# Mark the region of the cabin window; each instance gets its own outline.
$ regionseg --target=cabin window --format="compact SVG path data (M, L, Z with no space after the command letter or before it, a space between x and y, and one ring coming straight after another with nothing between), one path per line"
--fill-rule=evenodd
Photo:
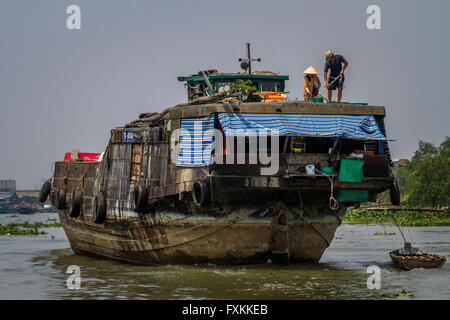
M197 83L193 82L195 83L188 83L187 85L188 97L188 101L191 101L197 99L197 98L205 95L204 92L206 88L206 85L202 83Z
M214 84L215 87L215 91L218 92L223 91L227 91L227 93L230 89L232 84L232 82L228 81L218 81Z
M281 81L261 81L261 91L267 91L278 92L282 92L283 90L282 86Z

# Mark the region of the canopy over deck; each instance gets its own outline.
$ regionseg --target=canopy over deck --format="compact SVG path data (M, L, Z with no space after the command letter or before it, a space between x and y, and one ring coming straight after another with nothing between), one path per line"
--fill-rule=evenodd
M209 166L211 159L211 154L214 149L215 135L214 128L217 120L226 136L253 136L261 134L283 136L294 136L326 138L337 138L363 140L368 147L374 147L376 142L381 143L380 147L389 157L389 149L386 138L383 119L377 119L372 115L338 115L284 114L251 114L220 113L202 117L181 118L180 126L179 149L178 153L177 166L193 167L198 166Z
M372 115L314 115L292 114L239 114L219 113L218 117L221 124L226 135L243 136L249 136L261 134L273 134L283 136L293 136L332 137L350 139L373 140L386 140Z

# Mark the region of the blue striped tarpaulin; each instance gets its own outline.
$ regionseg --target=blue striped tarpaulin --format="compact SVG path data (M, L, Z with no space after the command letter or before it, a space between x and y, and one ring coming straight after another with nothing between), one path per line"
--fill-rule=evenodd
M392 165L392 160L388 143L388 141L368 141L364 143L364 145L366 150L370 150L375 151L377 150L377 145L378 143L378 148L381 153L386 155L388 158L391 165ZM386 138L386 131L383 117L377 116L376 115L375 119L377 122L381 132Z
M301 136L324 137L336 137L350 139L373 140L386 140L377 123L372 115L318 115L296 114L237 114L219 113L218 117L221 124L226 135L243 136L249 136L263 133L270 134L277 134L283 136Z
M198 118L189 118L181 119L180 127L179 148L178 153L177 166L192 167L196 167L209 166L211 159L211 155L214 139L214 122L215 116L213 114L208 117Z

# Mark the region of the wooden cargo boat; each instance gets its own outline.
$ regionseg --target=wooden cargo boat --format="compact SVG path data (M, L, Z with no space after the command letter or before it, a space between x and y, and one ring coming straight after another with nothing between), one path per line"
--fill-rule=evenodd
M398 201L398 190L390 169L390 158L383 121L385 114L385 107L344 104L329 104L293 101L283 101L237 102L225 93L204 97L211 86L218 92L238 79L250 79L260 91L280 97L288 77L269 73L241 74L206 73L179 78L188 85L188 103L169 108L160 113L142 114L138 120L112 130L109 143L101 157L85 159L73 151L69 160L55 162L54 176L43 186L40 198L45 201L47 194L58 211L60 220L73 250L78 254L88 254L142 264L165 263L215 263L236 264L264 262L271 258L294 262L317 262L333 239L336 228L341 224L347 208L365 201L375 201L377 194L391 188L394 202ZM251 149L251 135L259 130L264 130L255 149ZM258 157L261 152L271 161ZM239 151L239 138L244 147Z

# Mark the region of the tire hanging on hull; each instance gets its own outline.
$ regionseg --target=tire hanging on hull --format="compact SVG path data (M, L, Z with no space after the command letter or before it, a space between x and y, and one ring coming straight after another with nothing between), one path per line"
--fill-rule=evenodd
M103 192L99 192L96 197L94 201L94 209L95 207L94 216L94 223L103 223L106 219L106 198L104 193Z
M140 185L136 185L132 193L131 204L133 211L140 213L143 213L147 207L148 192L148 188L143 187Z
M42 187L39 196L39 202L44 203L45 203L51 190L51 183L49 180L45 182Z
M82 198L82 194L80 190L75 190L72 195L72 202L71 206L70 213L69 212L70 217L76 218L80 215L81 209Z
M57 209L60 210L64 210L66 206L66 190L64 189L59 189L57 196Z
M200 180L198 180L194 183L192 191L192 198L195 205L200 208L204 207L209 201L210 199L210 192L208 184L204 181Z
M399 205L400 203L400 192L397 180L396 178L393 178L391 187L390 188L390 195L391 203L394 205Z

